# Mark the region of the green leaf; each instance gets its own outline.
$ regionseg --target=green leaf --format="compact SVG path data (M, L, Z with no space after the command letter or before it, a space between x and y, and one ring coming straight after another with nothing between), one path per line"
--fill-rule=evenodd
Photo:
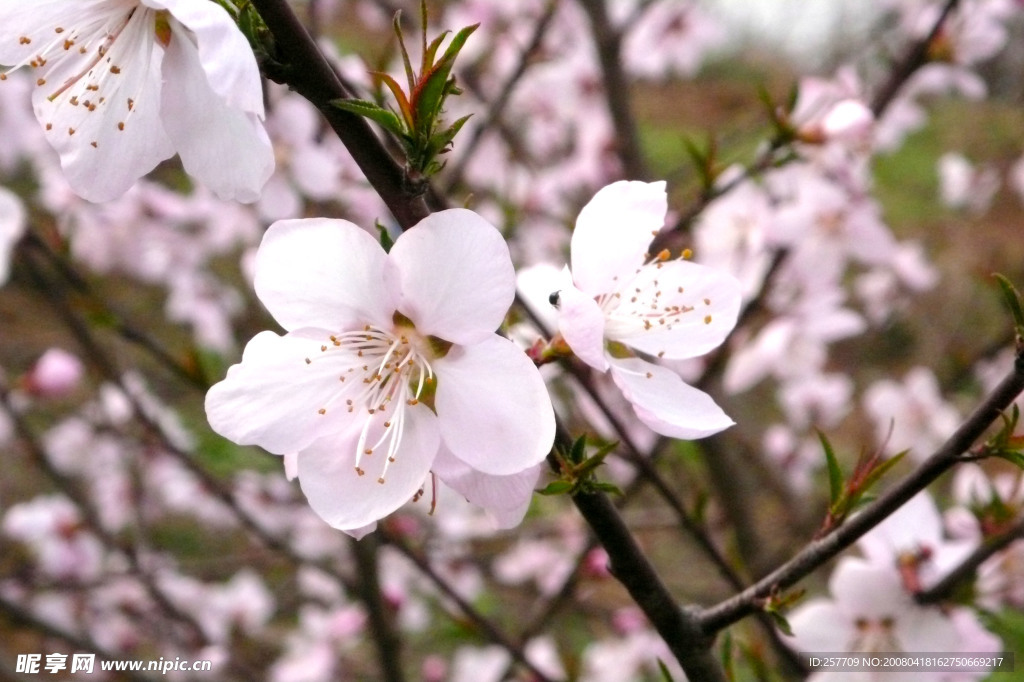
M352 99L337 99L330 102L337 108L365 117L377 123L398 137L402 137L405 131L401 121L395 113L366 100Z
M817 431L818 437L822 445L826 460L829 479L830 491L830 506L834 507L840 499L843 493L844 483L844 477L833 448L830 442L823 432Z
M421 74L426 72L428 65L433 62L433 50L428 50L427 41L427 37L429 21L429 17L426 0L421 0L420 5L421 41L421 54L422 58L421 65ZM428 60L428 52L431 54Z
M411 104L406 94L394 78L385 73L375 72L372 74L376 77L389 88L395 98L406 124L406 130L412 132L415 128L415 119Z
M871 489L876 483L908 454L909 450L905 450L885 460L875 467L865 476L861 492L865 493Z
M624 494L622 490L619 487L612 483L608 482L595 481L586 485L592 490L603 492L608 494L620 496Z
M776 610L768 609L767 611L769 615L773 620L780 631L781 631L786 635L792 637L793 633L792 629L786 618Z
M1022 307L1021 298L1020 294L1006 277L996 272L993 276L999 285L1005 300L1010 309L1015 321L1018 335L1024 334L1024 307Z
M723 637L721 652L721 657L722 667L727 679L731 682L735 679L735 671L733 647L733 640L731 631L727 630Z
M572 482L561 480L550 482L543 490L538 491L539 494L549 496L553 495L566 494L572 491L573 487Z
M379 233L379 242L386 253L389 253L394 244L394 240L391 237L385 225L375 220L375 226Z
M448 151L456 135L472 114L459 118L452 126L442 132L432 136L426 150L426 156L430 158Z
M412 95L415 105L417 118L420 125L420 130L429 134L442 107L444 98L454 83L449 84L449 79L456 57L470 35L478 28L479 23L465 28L456 33L441 59L437 64L433 65L428 74L421 74L421 80Z
M994 456L1007 461L1013 464L1019 468L1024 470L1024 452L1005 450L994 453Z
M421 74L426 74L434 65L434 61L438 49L443 41L450 33L450 31L445 31L439 35L427 46L424 34L424 45L423 62Z
M586 442L585 436L581 436L573 442L569 454L569 458L572 463L577 464L582 463L586 458L585 452Z
M417 79L405 44L401 26L401 10L397 10L393 18L393 28L398 40L409 87L410 91L414 88Z
M662 678L664 682L675 682L670 672L665 664L662 659L658 658L657 661Z

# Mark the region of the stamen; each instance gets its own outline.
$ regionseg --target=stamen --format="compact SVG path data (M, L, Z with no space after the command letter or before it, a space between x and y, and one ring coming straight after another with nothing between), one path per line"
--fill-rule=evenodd
M434 382L434 373L427 358L419 350L422 346L410 342L409 337L368 325L360 330L329 335L330 344L321 344L321 352L313 357L304 359L307 366L324 362L332 364L327 371L340 377L338 387L318 412L324 415L333 403L343 399L348 414L362 414L362 422L353 457L356 474L364 475L363 459L381 451L384 455L377 481L384 484L390 464L396 462L404 433L406 406L416 406L424 389ZM358 381L345 381L353 373Z

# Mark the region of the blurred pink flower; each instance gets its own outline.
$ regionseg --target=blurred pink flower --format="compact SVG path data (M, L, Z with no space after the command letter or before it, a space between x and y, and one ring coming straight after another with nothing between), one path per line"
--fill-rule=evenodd
M967 609L960 607L945 609L918 605L904 588L899 574L894 567L880 566L858 558L847 557L840 560L829 581L830 598L811 599L787 616L795 636L790 641L793 648L803 652L863 653L936 652L951 655L961 652L999 652L1000 639L983 630L974 615ZM889 682L914 679L921 673L890 672L844 672L822 671L811 674L809 682L841 681L852 682ZM976 680L984 677L986 673L935 673L934 680Z
M84 367L78 357L59 348L50 348L39 358L24 378L26 389L32 394L40 397L51 398L59 398L70 394L78 385L84 373Z

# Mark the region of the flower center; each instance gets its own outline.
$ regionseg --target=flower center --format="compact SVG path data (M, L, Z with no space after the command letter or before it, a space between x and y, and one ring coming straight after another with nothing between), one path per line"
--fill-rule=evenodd
M435 377L429 361L435 356L431 351L431 345L410 327L399 326L391 331L368 324L361 330L331 335L321 347L319 356L305 359L307 364L326 362L339 377L340 388L318 412L324 416L340 405L350 414L356 415L362 422L354 456L354 467L358 475L365 476L364 459L382 451L385 457L376 480L384 484L388 466L395 461L405 427L408 409L419 405L422 399L429 409L435 386Z
M903 651L895 635L895 619L889 615L875 620L862 617L855 620L855 631L854 640L848 649L850 652L863 653L898 652Z
M598 296L597 301L605 316L606 337L610 339L621 338L636 330L638 323L646 330L660 329L667 332L686 315L693 315L698 305L711 306L711 300L707 298L697 300L687 294L680 277L671 271L673 267L668 251L663 251L635 271L632 276L622 281L617 278L615 291ZM704 315L703 322L709 325L712 321L712 315ZM685 254L679 260L687 259Z

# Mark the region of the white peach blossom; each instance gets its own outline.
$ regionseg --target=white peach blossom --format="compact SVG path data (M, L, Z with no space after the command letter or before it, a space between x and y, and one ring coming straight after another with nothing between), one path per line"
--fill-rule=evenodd
M206 411L213 429L239 444L256 444L276 454L296 453L298 479L313 509L331 525L358 536L419 493L432 473L474 502L493 511L502 525L514 525L521 518L537 475L536 466L549 451L554 437L554 414L543 381L530 360L513 343L495 333L513 300L515 280L508 248L496 229L471 210L453 209L431 215L398 238L388 254L370 234L348 221L325 219L279 221L270 227L256 256L255 291L287 333L262 332L248 343L241 361L207 394Z
M664 182L649 183L620 181L601 189L580 213L571 242L571 272L565 271L563 286L555 295L559 309L558 330L578 358L598 371L610 371L614 381L632 405L639 419L654 431L671 437L692 439L707 436L729 427L733 422L707 394L684 383L676 373L644 357L680 360L701 356L721 344L735 325L741 304L740 282L725 272L681 259L669 260L666 254L653 257L646 253L652 239L664 225L667 201Z

